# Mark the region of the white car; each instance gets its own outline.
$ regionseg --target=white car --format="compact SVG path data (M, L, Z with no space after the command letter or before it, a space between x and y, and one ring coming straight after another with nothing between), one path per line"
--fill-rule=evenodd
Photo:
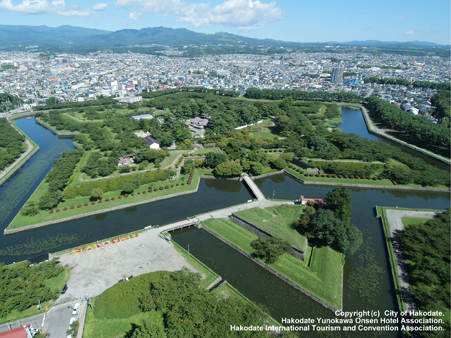
M78 310L80 306L80 303L76 303L73 310L72 315L76 315L78 314Z

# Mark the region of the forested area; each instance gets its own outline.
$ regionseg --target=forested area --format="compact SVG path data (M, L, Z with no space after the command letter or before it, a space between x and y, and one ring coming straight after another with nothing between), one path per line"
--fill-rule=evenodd
M435 114L437 118L443 118L444 120L443 125L447 127L450 127L451 109L450 104L451 106L451 91L449 90L440 90L437 94L432 97L431 100L432 105L436 107L436 114Z
M17 107L24 102L19 97L6 93L0 93L0 113L5 112L6 112Z
M127 333L128 337L140 338L149 337L264 337L272 336L266 331L230 331L230 325L254 326L265 324L267 316L261 309L252 303L246 302L236 297L223 298L205 289L200 286L200 275L185 268L175 272L157 272L136 277L129 281L117 284L104 292L96 299L93 314L96 319L111 319L128 318L143 313L162 312L162 320L155 321L145 320L143 325L134 325L131 331Z
M37 207L42 210L49 210L65 199L63 192L70 183L73 172L78 162L83 155L83 150L74 150L72 151L67 151L63 152L61 158L54 160L54 166L45 178L45 182L48 183L48 189L44 195L40 197ZM26 206L22 209L22 213L26 215L32 215L37 214L36 205L32 204L29 201Z
M54 261L44 262L30 267L30 262L26 261L7 266L0 262L0 318L4 318L14 310L20 312L29 308L37 306L38 300L42 303L57 298L61 289L52 289L45 285L50 279L59 275L64 271L63 267L59 265Z
M414 143L420 144L424 147L426 145L436 149L436 151L449 157L449 149L451 137L450 136L450 129L443 125L437 124L420 116L416 116L401 110L399 107L388 102L375 97L371 97L367 99L367 106L370 113L379 120L387 127L402 132L402 136L406 137Z
M379 78L374 76L372 77L368 77L364 79L365 84L366 83L389 84L407 86L411 85L414 87L423 88L427 88L440 90L442 89L451 90L451 83L442 83L426 81L416 80L412 82L406 79L388 78Z
M239 92L235 91L229 91L222 89L209 89L202 87L181 87L176 89L169 89L152 92L143 93L140 95L144 98L149 99L172 94L186 92L193 92L210 94L210 93L223 96L235 97L239 97Z
M1 118L0 121L0 171L2 171L8 166L14 162L26 149L24 143L25 137L21 134L5 119Z
M323 208L318 208L318 204L314 209L311 205L305 209L300 219L295 225L298 231L309 239L309 244L320 247L326 245L331 247L339 252L352 254L356 252L362 243L362 233L358 228L350 223L352 214L351 201L351 196L346 188L335 188L325 197Z
M449 208L444 212L439 214L433 219L426 222L407 226L405 230L401 233L400 238L409 278L410 290L413 296L416 307L420 310L431 311L444 311L448 313L451 305L450 300L450 258L451 254L450 245L450 210ZM437 335L434 333L423 333L423 337L436 337L440 336L446 337L450 337L450 323L448 318L445 322L446 331L441 335Z
M354 94L342 92L331 93L329 92L313 92L294 90L266 89L248 88L246 91L245 97L253 99L261 99L278 100L282 100L283 98L291 96L294 100L325 101L350 102L362 102L362 97Z
M54 109L73 108L85 107L94 106L113 105L117 105L117 100L110 98L102 97L98 99L94 100L89 100L81 102L73 102L59 103L57 99L53 97L51 97L46 100L46 105L41 106L37 106L32 109L37 110L50 110Z

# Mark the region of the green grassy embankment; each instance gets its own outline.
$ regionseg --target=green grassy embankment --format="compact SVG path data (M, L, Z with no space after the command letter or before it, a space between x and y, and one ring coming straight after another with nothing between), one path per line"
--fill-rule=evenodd
M294 169L288 167L284 170L289 173L303 181L307 182L330 183L338 183L350 185L374 185L391 186L395 186L390 180L386 179L379 180L367 179L354 179L336 178L320 177L312 176L314 177L306 176L298 172ZM301 169L301 168L293 164L294 167Z
M186 184L187 175L182 175L177 181L161 181L143 185L135 189L134 196L130 195L127 197L122 196L120 200L118 197L121 196L121 190L106 192L102 195L102 202L96 201L93 206L90 200L90 196L79 196L60 203L53 213L49 213L49 211L40 211L37 215L31 216L24 216L19 212L7 228L9 230L50 221L56 221L63 218L74 216L82 215L89 212L105 210L114 207L121 207L126 208L136 203L146 201L151 202L156 198L178 193L191 191L195 189L198 183L200 175L206 174L211 172L211 170L203 169L196 169L192 181L190 185ZM42 182L30 198L29 201L38 202L40 197L47 191L48 183ZM163 187L167 185L175 185L171 188L155 191L148 193L147 191L150 186L155 188ZM110 200L113 196L116 200ZM181 183L186 183L182 187ZM82 204L80 208L76 206ZM85 202L89 205L84 206ZM61 211L56 212L57 208ZM109 201L105 202L108 197ZM179 186L175 186L178 182ZM146 193L141 193L146 190Z
M219 277L219 275L191 254L188 253L184 248L174 241L171 241L174 247L187 261L191 265L197 270L201 273L202 277L201 285L204 287L208 287L213 281Z
M269 265L272 268L300 286L336 308L342 308L342 255L328 247L315 248L312 259L312 263L310 268L303 262L287 253L282 254L277 262ZM222 237L240 248L251 255L254 251L251 246L251 242L259 237L226 219L209 219L202 223L202 224Z
M404 226L405 227L406 227L410 225L421 223L425 223L430 220L430 218L426 218L408 217L404 217L402 218L402 222Z
M127 318L113 319L99 319L94 316L93 310L88 307L85 321L85 325L83 333L83 337L88 338L111 338L121 336L133 329L133 325L142 325L144 319L154 323L162 323L163 319L163 313L160 311L156 311L140 313ZM91 300L93 305L95 308L97 298Z
M393 280L396 292L396 296L398 305L400 311L405 311L404 304L401 295L401 291L400 284L397 271L397 266L396 261L395 254L391 238L391 234L389 225L385 210L388 208L382 207L376 207L377 214L381 216L381 220L384 232L385 238L386 243L388 251L390 264L392 275Z
M54 302L54 300L51 301L41 302L42 310L36 307L38 306L33 306L21 312L14 310L7 315L6 317L0 318L0 325L8 322L9 323L14 322L21 319L31 317L42 313L48 311ZM44 280L44 286L50 288L51 290L59 295L62 289L69 279L70 273L70 269L67 267L63 267L64 269L60 274L54 277ZM14 266L11 267L14 268Z
M262 209L258 208L249 209L237 212L236 214L264 229L294 246L302 249L307 246L307 238L294 229L293 224L300 218L300 214L305 207L301 205L281 205L279 206Z

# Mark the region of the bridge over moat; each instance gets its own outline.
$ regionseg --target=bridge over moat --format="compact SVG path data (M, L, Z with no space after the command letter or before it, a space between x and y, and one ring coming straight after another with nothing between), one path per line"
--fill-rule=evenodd
M264 200L265 200L265 198L263 194L259 188L257 186L254 181L250 178L248 174L244 173L242 175L243 179L251 190L254 195L259 201Z

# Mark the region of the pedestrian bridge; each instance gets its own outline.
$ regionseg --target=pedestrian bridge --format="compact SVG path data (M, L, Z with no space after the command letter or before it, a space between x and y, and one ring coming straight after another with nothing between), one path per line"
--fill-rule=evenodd
M254 195L259 201L261 200L265 200L265 198L263 194L254 182L249 176L247 173L243 173L242 175L243 179L251 190Z

